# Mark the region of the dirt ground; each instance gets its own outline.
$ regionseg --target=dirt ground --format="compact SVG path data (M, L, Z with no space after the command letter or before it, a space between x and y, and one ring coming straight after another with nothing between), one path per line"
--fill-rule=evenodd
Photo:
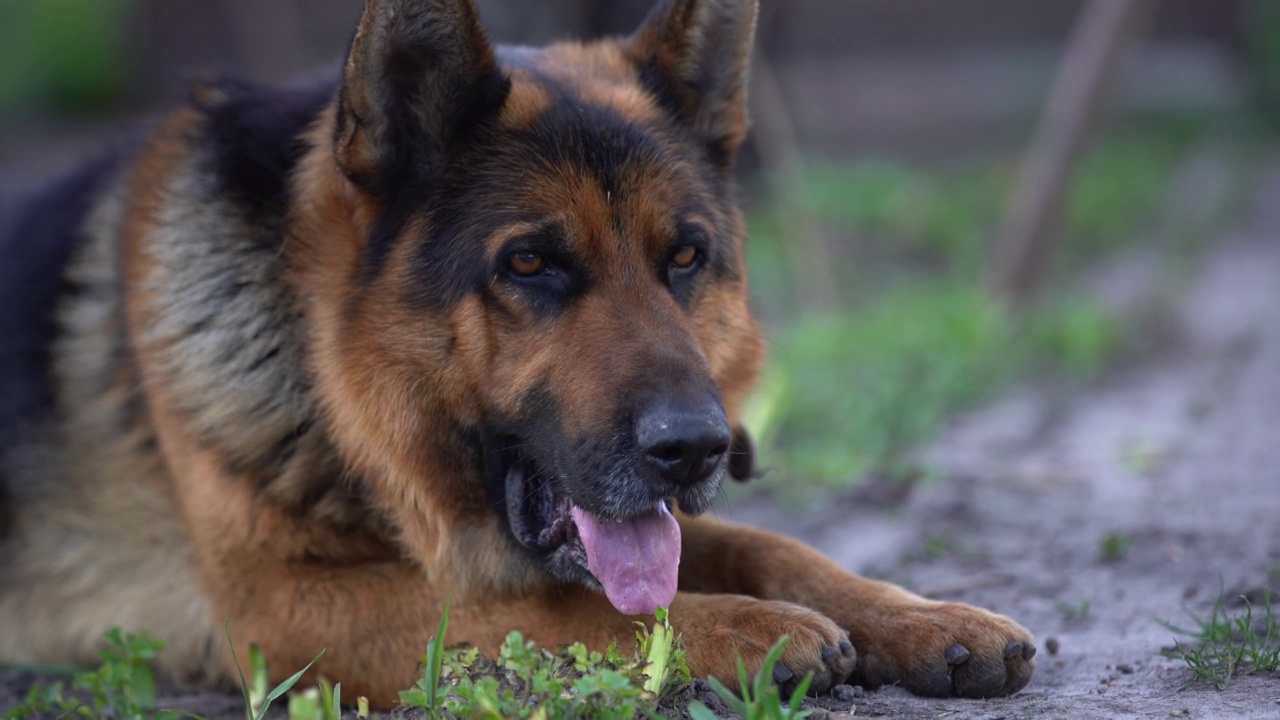
M810 541L851 569L902 583L928 596L974 603L1014 616L1037 635L1041 649L1037 674L1030 687L1013 698L985 701L919 699L893 687L863 694L845 687L841 698L820 701L835 717L962 718L1280 718L1280 676L1240 677L1225 692L1202 686L1179 690L1189 676L1180 662L1160 656L1175 638L1158 620L1187 621L1186 608L1204 614L1222 591L1229 597L1280 586L1280 171L1279 166L1263 180L1241 223L1208 248L1187 289L1166 317L1175 341L1087 392L1056 398L1030 388L960 419L925 455L941 475L908 491L875 485L845 494L819 509L786 510L763 498L734 500L721 516L787 532ZM1100 294L1153 281L1151 257L1134 256L1100 278ZM236 697L187 696L166 703L213 719L239 714ZM30 682L30 676L0 672L0 708L7 708ZM1129 543L1115 559L1103 559L1102 546L1108 535Z
M906 497L864 488L817 512L781 513L763 501L735 503L726 516L790 533L810 541L851 569L897 581L931 597L975 603L1011 615L1036 633L1041 648L1035 680L1014 698L982 702L923 700L891 687L854 701L855 715L917 718L1280 718L1280 675L1241 677L1222 692L1202 685L1179 690L1190 676L1181 662L1160 655L1175 638L1157 619L1190 625L1186 609L1204 615L1223 591L1228 598L1280 590L1280 173L1278 169L1264 176L1243 221L1208 248L1186 291L1168 314L1172 345L1085 393L1052 399L1030 389L959 420L926 454L943 477L919 486ZM1134 257L1099 279L1102 295L1152 280L1152 258ZM1101 557L1107 536L1129 544L1114 560ZM1051 639L1060 649L1045 652Z

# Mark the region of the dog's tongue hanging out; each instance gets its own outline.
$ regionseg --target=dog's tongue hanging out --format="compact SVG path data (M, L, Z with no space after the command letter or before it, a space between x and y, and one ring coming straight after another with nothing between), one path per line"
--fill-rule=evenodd
M587 555L588 568L602 585L608 598L617 610L626 615L650 615L659 606L668 608L676 593L681 546L681 533L678 523L664 503L660 502L653 512L619 521L599 518L576 506L571 510Z

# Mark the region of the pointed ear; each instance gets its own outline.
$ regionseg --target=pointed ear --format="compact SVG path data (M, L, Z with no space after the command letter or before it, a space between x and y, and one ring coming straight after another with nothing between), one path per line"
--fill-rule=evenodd
M758 0L662 0L631 39L631 51L641 70L643 80L671 112L692 128L707 145L712 160L720 167L727 168L746 135L748 124L746 101L749 63L758 12Z
M441 165L449 148L471 129L498 114L509 90L509 81L501 72L472 0L367 0L344 70L337 108L334 149L338 164L352 181L376 194L406 179L406 173L429 178Z

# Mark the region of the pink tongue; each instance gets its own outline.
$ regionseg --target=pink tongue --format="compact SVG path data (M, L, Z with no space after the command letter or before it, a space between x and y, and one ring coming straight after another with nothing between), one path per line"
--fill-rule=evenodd
M664 503L659 503L653 512L619 521L599 518L576 506L571 509L586 551L589 569L602 585L609 600L624 615L651 615L657 607L668 607L676 594L681 545L681 535L679 525Z

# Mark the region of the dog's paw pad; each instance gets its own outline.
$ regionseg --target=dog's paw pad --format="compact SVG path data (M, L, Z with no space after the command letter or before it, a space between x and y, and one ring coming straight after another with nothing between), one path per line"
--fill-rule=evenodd
M956 644L948 648L944 654L947 664L953 666L961 664L967 661L970 657L970 652L962 645Z

